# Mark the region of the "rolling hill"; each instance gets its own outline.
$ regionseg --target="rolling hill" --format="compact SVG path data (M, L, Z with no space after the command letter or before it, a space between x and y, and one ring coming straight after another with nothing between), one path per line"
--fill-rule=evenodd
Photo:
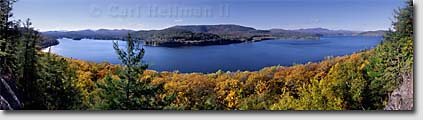
M145 45L150 46L178 47L183 46L191 46L214 45L248 42L252 42L264 40L283 39L291 39L295 40L300 39L308 39L313 40L320 39L321 36L382 36L386 31L369 31L363 32L343 30L331 30L323 28L315 28L291 30L279 29L260 30L250 27L231 24L224 24L220 25L179 25L160 30L138 30L140 31L120 29L122 30L109 30L105 29L93 30L69 31L54 31L44 32L42 34L55 39L62 38L70 38L75 40L79 40L85 38L89 39L112 40L126 40L128 33L131 33L133 38L137 40L143 40Z

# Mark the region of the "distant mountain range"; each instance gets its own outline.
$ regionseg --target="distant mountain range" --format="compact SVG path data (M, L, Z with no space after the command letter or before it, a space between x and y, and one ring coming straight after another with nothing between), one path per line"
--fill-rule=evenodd
M368 31L359 31L341 30L331 30L323 28L310 28L308 29L301 29L295 30L293 31L304 33L315 34L319 34L323 36L385 36L383 35L387 32L386 30Z
M136 31L123 29L117 30L119 29L112 30L104 29L100 29L98 30L89 30L71 31L54 31L42 32L42 34L50 37L58 39L59 38L65 38L80 39L84 38L91 39L110 39L108 40L122 39L129 33L135 32Z
M230 25L195 25L175 26L160 30L142 30L138 31L121 29L119 30L109 30L105 29L93 30L69 31L53 31L43 32L42 34L56 39L61 38L69 38L77 40L85 38L90 39L113 40L119 39L122 40L126 39L128 32L132 34L134 39L143 40L145 45L154 46L165 46L169 47L188 46L207 45L226 44L235 43L276 39L309 39L313 40L318 39L322 36L383 36L386 31L367 31L363 32L342 30L332 30L321 28L315 28L292 30L279 29L261 30L254 29L255 28L229 24Z
M293 31L304 33L319 34L325 36L353 36L355 34L360 33L356 31L340 30L331 30L323 28L310 28L308 29L301 29L295 30Z

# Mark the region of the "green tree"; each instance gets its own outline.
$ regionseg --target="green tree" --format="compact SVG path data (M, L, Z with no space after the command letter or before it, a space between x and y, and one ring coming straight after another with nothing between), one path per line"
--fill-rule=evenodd
M57 110L76 109L80 108L81 96L79 89L76 86L76 73L74 69L70 67L67 61L63 58L55 56L50 53L37 53L40 47L37 45L40 41L40 36L38 32L31 27L31 23L28 19L23 25L22 31L21 44L19 47L22 49L19 53L19 71L18 88L21 94L22 101L24 102L24 109L44 109Z
M381 109L385 106L385 102L388 100L388 96L394 89L398 88L401 83L404 79L412 78L412 72L414 61L413 57L414 53L413 49L414 37L414 21L414 8L412 0L408 0L406 7L395 11L396 15L394 16L395 20L393 22L393 30L390 30L385 36L384 40L375 50L375 54L369 57L370 63L365 67L367 68L362 72L366 72L366 78L371 82L369 87L371 96L372 97L368 98L372 104L370 109Z
M15 47L19 47L20 49L18 56L18 60L19 64L18 65L20 69L16 71L19 72L18 81L18 87L21 94L22 101L24 102L24 109L46 109L40 104L43 100L39 97L43 96L40 90L41 86L38 86L37 81L38 75L37 77L37 72L36 67L39 61L39 57L37 53L37 42L39 39L39 33L31 28L31 23L28 19L24 24L23 22L23 27L21 31L22 32L22 36L20 40L20 45Z
M114 42L113 46L119 58L124 66L119 78L122 80L116 81L113 80L108 76L105 81L105 85L101 85L103 100L102 104L106 104L98 106L104 106L100 109L121 109L136 110L157 109L161 109L164 107L159 104L163 104L164 101L155 99L155 94L161 92L163 88L163 84L151 84L151 79L143 79L142 77L144 72L148 67L148 65L143 63L142 59L146 50L140 46L140 42L132 39L131 34L128 34L127 40L126 49L120 49L118 42ZM107 108L103 107L106 106Z
M47 54L43 54L37 67L38 75L37 83L36 84L42 95L42 102L37 104L41 104L45 109L52 110L70 110L81 109L83 108L82 103L82 95L80 90L77 86L77 80L76 75L75 68L69 67L68 61L63 58L55 56L48 52Z
M19 42L18 40L20 36L19 31L18 29L19 25L16 21L11 21L10 18L14 15L11 13L12 9L12 4L16 1L14 0L0 0L0 72L2 76L1 77L16 79L18 75L17 74L16 72L18 68L17 67L18 55L17 57L18 48Z
M96 86L99 88L101 94L99 94L99 96L101 99L101 101L97 102L95 105L93 109L97 109L115 110L123 109L123 106L125 106L126 97L123 95L126 94L124 90L125 85L123 80L115 80L112 78L110 73L108 73L104 79L104 82L97 82Z
M18 98L22 100L23 105L21 109L34 109L38 110L43 109L75 109L78 107L80 94L74 82L75 74L72 69L68 68L68 63L63 58L53 57L50 54L46 55L42 53L39 53L40 47L38 46L41 42L40 37L40 33L32 28L29 19L22 24L21 21L12 21L8 18L12 17L12 5L16 0L0 0L0 74L1 79L6 79L7 83L14 91L18 91ZM0 94L3 95L3 90Z

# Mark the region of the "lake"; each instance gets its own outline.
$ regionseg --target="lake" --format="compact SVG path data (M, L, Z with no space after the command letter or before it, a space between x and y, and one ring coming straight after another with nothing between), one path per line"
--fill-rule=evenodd
M317 62L323 60L328 56L340 56L350 54L374 47L380 43L383 37L341 36L343 37L323 37L319 40L270 40L258 42L242 43L225 45L199 46L171 48L167 47L156 47L144 46L146 52L143 60L150 65L149 69L160 71L177 71L185 73L190 72L202 72L206 73L215 72L219 70L228 71L256 71L265 67L278 65L287 66L295 64L300 64L310 62ZM114 64L121 64L113 48L113 40L95 40L89 39L75 40L65 39L59 39L60 44L52 47L51 52L67 57L86 61L97 62L108 62ZM119 41L119 45L123 47L126 45L125 41Z

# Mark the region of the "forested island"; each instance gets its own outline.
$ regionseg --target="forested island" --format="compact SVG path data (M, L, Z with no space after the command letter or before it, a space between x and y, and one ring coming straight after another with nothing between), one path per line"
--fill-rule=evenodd
M396 12L392 31L386 32L383 42L374 49L362 51L354 54L338 57L329 57L325 60L318 63L310 63L291 66L277 66L267 67L257 71L218 71L209 74L199 73L158 72L146 69L150 66L143 63L142 59L146 51L139 46L140 41L132 38L129 33L126 37L127 43L124 50L116 41L113 47L122 64L94 63L67 58L47 52L40 51L41 34L32 27L29 20L23 23L11 20L13 0L3 0L0 4L1 9L0 16L0 109L11 110L414 110L413 86L414 76L414 8L412 0L408 1L405 7ZM193 35L210 39L226 38L225 36L214 31L199 29L200 33L195 32L197 27L176 28L179 34L180 29L192 29L187 31L183 30L182 34ZM235 38L242 38L251 34L243 34ZM263 31L249 30L254 31L254 35ZM169 37L165 34L158 38ZM228 38L235 37L229 34ZM176 37L170 34L170 38ZM262 34L273 34L268 32Z

